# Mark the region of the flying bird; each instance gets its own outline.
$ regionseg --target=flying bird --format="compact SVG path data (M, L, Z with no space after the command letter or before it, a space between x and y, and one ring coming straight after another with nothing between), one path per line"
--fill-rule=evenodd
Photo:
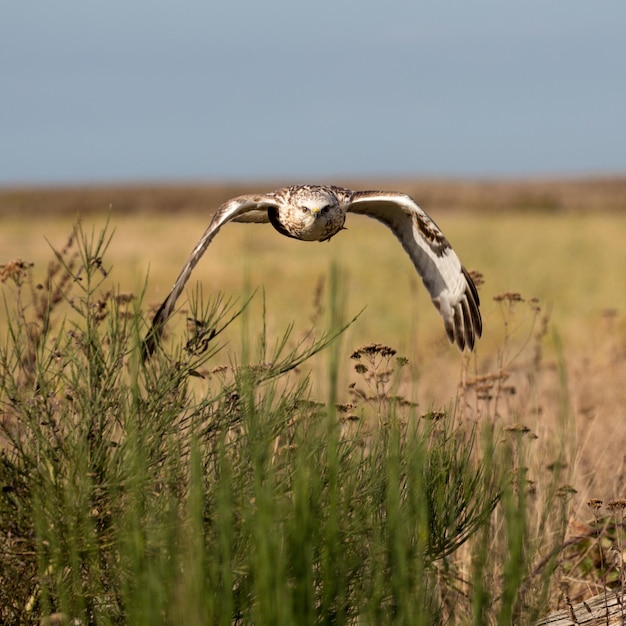
M282 188L267 194L240 196L229 200L218 208L205 232L193 250L175 282L171 291L154 316L151 328L144 341L144 357L152 354L158 345L164 324L173 313L176 303L199 260L222 227L228 222L269 223L282 235L304 241L328 241L343 229L347 212L366 215L383 223L391 230L409 256L431 297L433 304L442 316L447 337L462 351L466 349L473 350L476 340L482 334L482 322L479 306L479 297L473 281L438 226L416 203L410 196L397 192L373 191L354 191L337 186L297 185Z

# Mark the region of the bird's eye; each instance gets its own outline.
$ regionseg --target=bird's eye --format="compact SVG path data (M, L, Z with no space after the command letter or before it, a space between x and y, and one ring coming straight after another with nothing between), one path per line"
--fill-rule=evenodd
M302 210L304 213L308 213L310 212L310 208L306 206L302 206Z
M328 212L330 209L331 208L330 205L325 205L325 206L321 208L321 213L328 213Z

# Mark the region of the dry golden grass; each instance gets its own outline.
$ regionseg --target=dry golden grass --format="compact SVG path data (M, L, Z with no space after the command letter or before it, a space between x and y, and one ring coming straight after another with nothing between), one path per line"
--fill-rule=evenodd
M349 357L357 348L374 342L393 347L410 361L402 370L400 394L417 403L418 415L456 402L463 419L502 425L506 437L522 437L530 444L517 465L527 468L531 498L538 516L535 525L539 541L553 529L539 518L549 508L547 488L556 472L566 494L568 484L573 487L570 537L591 532L611 515L609 504L626 498L626 278L626 179L525 182L401 181L346 182L347 186L404 190L412 195L438 222L469 269L481 271L485 282L480 289L485 332L475 355L463 359L446 341L441 323L404 252L385 228L369 219L350 215L347 230L326 244L296 242L280 236L269 226L231 224L224 228L198 266L189 285L201 284L206 297L220 291L235 298L261 286L265 290L268 336L277 339L293 321L295 341L310 328L312 320L322 319L330 265L337 264L342 275L346 317L365 311L342 339L341 401L350 401L349 384L362 379ZM129 187L76 189L0 189L0 264L19 258L34 263L34 275L43 280L51 253L46 238L57 250L63 247L77 215L98 233L109 215L116 232L106 258L121 292L141 292L148 272L145 303L161 303L188 255L207 225L212 211L227 198L249 191L270 189L278 185ZM572 602L597 592L601 581L581 571L590 558L578 542L563 557L557 578L569 585L567 593ZM313 365L312 380L315 393L325 394L327 358L323 353ZM258 293L248 314L249 334L253 344L262 316L262 299ZM237 354L241 330L224 337L231 345L216 357L215 367L228 362L228 352ZM171 342L179 343L185 335L184 311L168 325ZM0 329L5 330L4 309L0 308Z
M369 219L350 215L346 231L327 243L302 243L279 236L270 226L228 224L197 267L189 287L200 282L206 296L218 292L238 298L246 289L265 288L269 337L279 337L290 322L295 322L294 337L302 336L320 310L315 295L323 292L331 264L336 262L343 276L347 317L366 309L341 342L346 370L342 383L348 387L349 353L362 344L377 342L394 347L412 363L403 394L418 403L420 412L450 402L458 393L468 405L472 400L459 389L459 381L484 376L488 388L505 371L507 383L516 393L496 407L485 400L477 401L468 414L523 423L539 436L536 456L530 464L539 475L551 461L551 451L542 447L559 428L567 411L575 458L570 460L571 483L579 490L575 514L585 518L585 502L593 496L606 500L625 496L623 489L626 408L626 277L626 179L525 182L409 181L345 182L357 188L392 188L410 192L441 226L468 268L480 271L486 280L481 292L485 331L475 358L464 360L445 340L442 325L403 251L386 229ZM19 258L35 263L35 271L43 276L51 253L44 237L56 248L62 247L78 214L98 231L109 211L116 231L108 256L122 292L140 292L148 272L146 303L158 303L165 297L190 251L208 224L211 212L226 198L255 189L271 189L277 184L181 187L174 186L36 190L12 189L1 191L0 263ZM542 312L536 313L532 302L493 301L502 292L520 292L525 299L537 298ZM251 306L249 320L252 338L263 307L258 296ZM171 321L170 336L177 342L184 332L184 314ZM562 354L566 364L567 386L564 392L557 363ZM549 311L540 343L533 339ZM224 338L236 346L240 336ZM319 363L320 375L326 366L323 355ZM558 335L563 349L552 345Z

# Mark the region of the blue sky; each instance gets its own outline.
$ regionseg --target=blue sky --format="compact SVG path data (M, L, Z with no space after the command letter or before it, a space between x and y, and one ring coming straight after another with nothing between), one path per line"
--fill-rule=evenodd
M233 0L228 2L136 0L34 2L30 0L4 0L0 13L0 184L199 180L284 179L317 182L364 176L503 176L601 174L626 173L626 1L527 0L523 2L443 0L439 2L347 0L319 0L313 4L286 0Z

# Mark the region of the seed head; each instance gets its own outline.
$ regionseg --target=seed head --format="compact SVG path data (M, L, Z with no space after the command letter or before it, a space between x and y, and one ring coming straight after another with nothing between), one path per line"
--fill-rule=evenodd
M595 498L591 498L587 503L588 506L595 512L599 510L602 507L603 501L602 499Z

